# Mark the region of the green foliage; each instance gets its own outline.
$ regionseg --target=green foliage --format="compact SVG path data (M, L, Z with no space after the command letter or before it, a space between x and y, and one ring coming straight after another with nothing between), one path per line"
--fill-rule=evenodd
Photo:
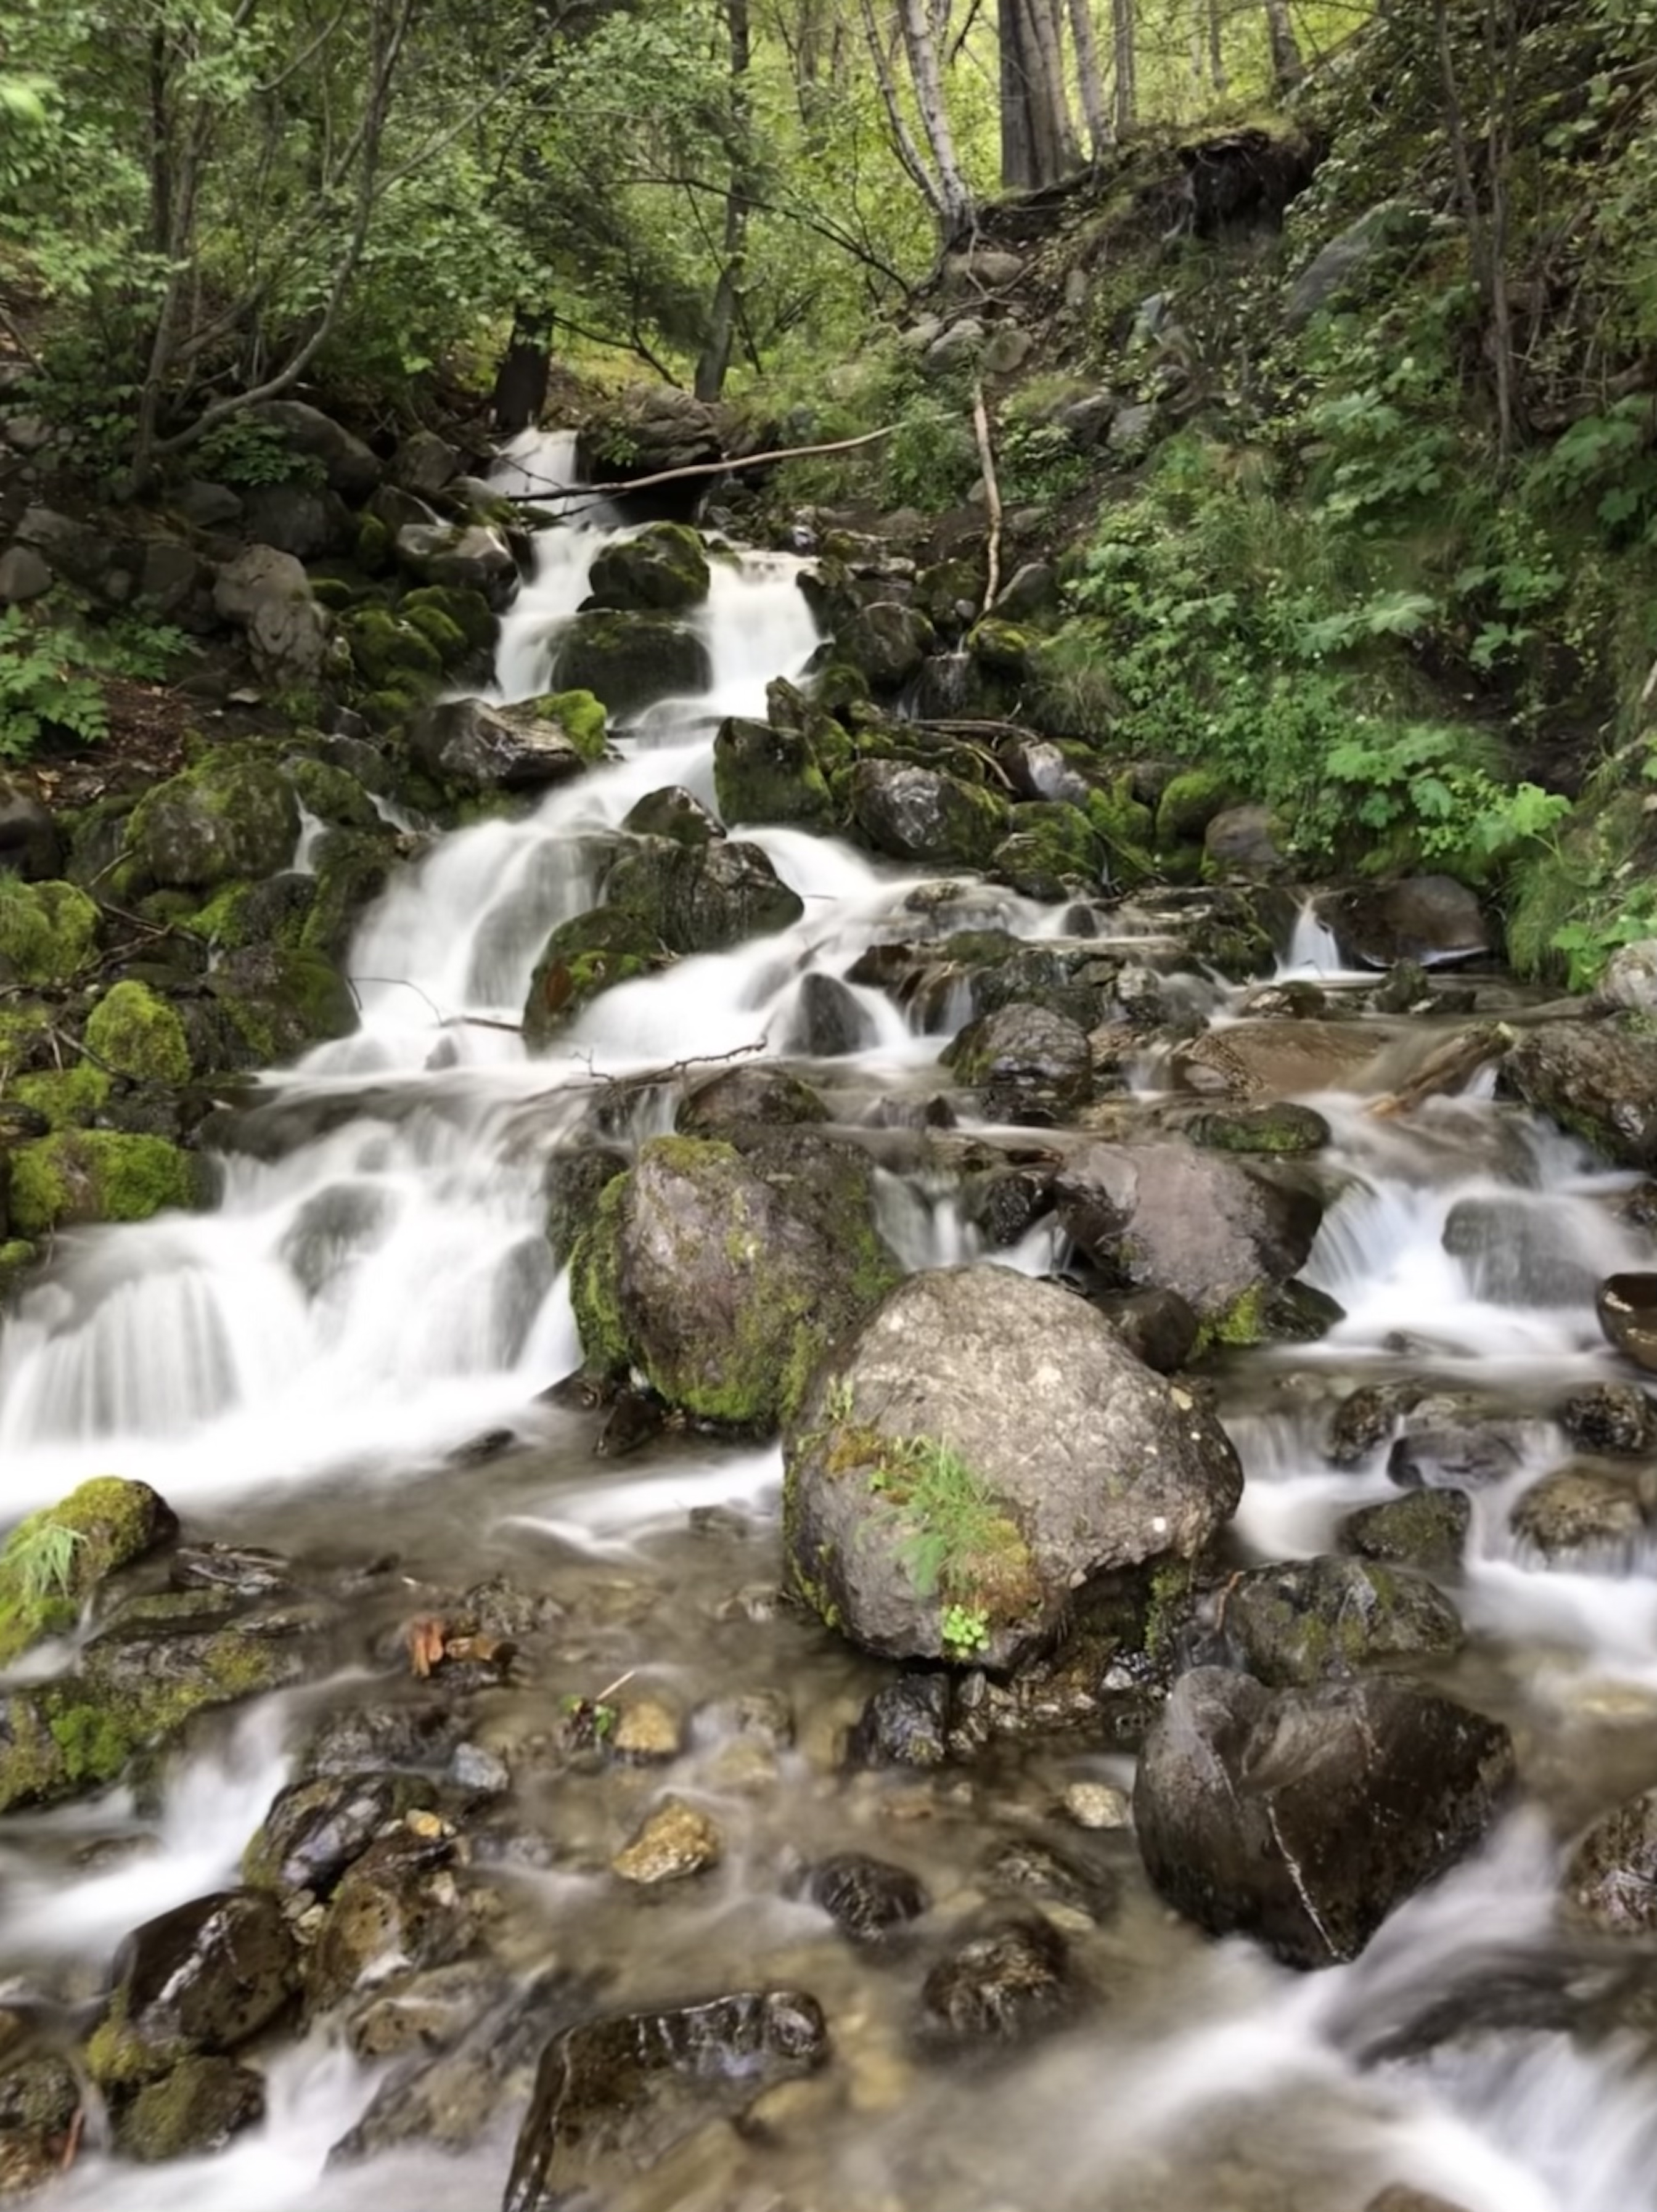
M953 1604L944 1607L941 1622L941 1636L946 1657L959 1662L969 1662L988 1649L990 1640L989 1616L981 1607L970 1607Z
M0 1557L0 1570L27 1601L35 1602L69 1596L74 1586L76 1554L87 1540L83 1532L50 1517L34 1516L15 1530Z
M99 742L107 734L108 715L101 688L93 678L76 669L66 654L67 638L55 628L41 628L19 606L0 611L0 759L26 759L43 736L66 736L88 744Z
M228 418L206 434L195 449L192 463L198 472L222 483L249 488L286 483L298 477L321 477L320 465L295 456L286 434L277 424L243 414Z
M897 1441L880 1439L879 1464L868 1486L899 1510L905 1527L898 1550L917 1591L923 1598L941 1595L948 1609L960 1609L960 1620L982 1608L1009 1577L1020 1574L1028 1563L1023 1539L991 1490L952 1446L938 1437L921 1437Z

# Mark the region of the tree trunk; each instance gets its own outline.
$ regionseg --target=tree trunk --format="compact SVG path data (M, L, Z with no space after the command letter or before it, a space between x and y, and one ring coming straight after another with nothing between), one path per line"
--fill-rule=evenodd
M1039 179L1033 135L1026 69L1021 49L1021 0L998 0L999 100L1001 154L1001 181L1004 190L1019 191L1032 188Z
M959 165L942 86L938 52L926 0L899 0L901 24L921 121L931 154L938 187L940 222L944 246L953 244L971 228L973 213L972 197Z
M1038 145L1044 148L1042 183L1054 182L1079 167L1080 155L1066 91L1058 0L1022 0L1039 66L1033 81L1033 92L1039 87L1042 127L1037 135Z
M1271 71L1275 88L1280 96L1291 91L1305 79L1304 64L1289 15L1288 0L1264 0L1268 27Z
M1223 94L1228 88L1228 76L1224 62L1221 0L1209 0L1207 8L1209 76L1212 88L1216 94Z
M537 423L546 395L550 362L548 339L551 320L533 309L521 307L515 312L509 347L498 367L493 389L491 411L495 429L502 435L509 437Z
M1114 95L1115 129L1118 137L1132 127L1136 117L1136 56L1133 0L1112 0Z
M748 81L751 52L748 0L726 0L731 82L729 143L730 180L726 199L722 263L704 344L695 371L694 396L704 401L716 401L722 392L734 339L745 264L752 180Z
M1113 135L1109 112L1105 99L1091 9L1091 0L1069 0L1069 17L1076 61L1081 102L1087 131L1090 154L1095 163L1112 142Z
M941 231L947 231L943 194L904 118L888 56L877 24L872 0L860 0L867 44L873 61L895 152L903 168L921 191L937 220Z

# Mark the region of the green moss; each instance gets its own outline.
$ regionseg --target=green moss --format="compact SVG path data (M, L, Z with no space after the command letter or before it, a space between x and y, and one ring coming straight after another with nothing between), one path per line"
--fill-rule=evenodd
M27 1277L38 1259L38 1247L26 1240L13 1238L0 1243L0 1304L9 1299Z
M405 602L401 608L402 618L429 643L437 654L444 671L454 671L467 656L471 649L465 633L445 614L436 608L427 606L409 608Z
M1039 641L1038 635L1022 627L993 617L978 621L968 635L966 644L974 660L981 666L994 672L1018 677L1026 673L1032 652Z
M539 1050L602 991L667 964L670 955L646 921L618 908L603 907L571 918L553 931L533 972L523 1014L523 1041L531 1052Z
M1089 823L1107 848L1112 880L1129 885L1142 880L1154 871L1149 850L1154 831L1151 811L1132 797L1131 776L1124 771L1108 790L1094 790L1087 795L1087 811Z
M192 922L192 928L210 945L220 949L236 949L247 941L245 911L252 887L243 882L227 885L196 911Z
M710 578L708 559L699 534L689 526L670 522L653 523L629 540L612 541L592 563L588 589L598 605L619 610L678 613L700 605L708 597Z
M81 1604L109 1574L154 1547L172 1524L164 1507L149 1486L112 1476L91 1479L60 1501L27 1517L14 1529L0 1558L0 1666L7 1665L40 1637L73 1627Z
M112 1070L137 1080L178 1085L189 1082L193 1070L183 1025L174 1010L142 982L125 981L117 983L94 1008L86 1026L87 1046Z
M498 620L483 593L471 586L423 586L405 592L399 602L399 613L418 628L426 628L420 617L426 614L441 617L443 622L459 631L473 651L487 651L494 646L498 630Z
M340 577L313 574L310 578L311 593L317 604L334 613L344 612L353 607L363 595L362 590Z
M570 1256L570 1294L583 1354L589 1367L602 1372L615 1372L626 1366L629 1352L628 1336L619 1304L619 1231L630 1179L626 1174L612 1179L600 1194L590 1223L576 1237Z
M556 722L583 759L594 763L605 757L607 740L607 719L603 703L589 690L568 690L540 696L533 702L533 711L538 719Z
M355 777L326 762L300 754L285 760L283 769L304 806L323 821L347 828L377 830L384 826L370 799Z
M1200 844L1209 822L1230 803L1234 793L1227 777L1200 769L1175 776L1164 791L1155 815L1155 841L1159 847L1174 847L1186 842Z
M209 979L213 995L252 1054L265 1066L285 1060L314 1043L351 1035L357 1026L356 1004L349 986L333 962L299 945L265 942L248 947L238 963L230 963Z
M260 881L290 866L301 823L295 793L287 778L266 758L222 750L147 793L128 821L125 851L149 885L209 892L238 879Z
M1162 1663L1173 1658L1178 1638L1189 1618L1196 1580L1194 1566L1188 1560L1173 1559L1152 1568L1148 1576L1142 1635L1143 1650L1152 1659Z
M1023 896L1056 901L1075 889L1096 886L1105 856L1102 844L1087 815L1075 805L1061 802L1034 802L1014 806L1010 817L1011 833L996 849L993 863L996 872Z
M421 630L381 607L364 608L345 620L341 626L357 672L366 684L375 690L390 685L417 690L428 690L442 676L443 665L438 651Z
M357 566L369 576L381 576L388 572L393 564L393 542L390 529L376 516L364 516L359 527L356 542L355 556Z
M66 1068L18 1075L9 1085L9 1095L19 1103L44 1116L53 1132L82 1127L107 1103L111 1089L110 1078L92 1062L80 1059Z
M11 1223L24 1237L37 1237L59 1227L76 1224L143 1220L168 1207L190 1207L198 1201L201 1188L199 1164L171 1143L156 1137L106 1131L71 1129L20 1146L12 1158Z
M34 1065L46 1045L52 1025L47 1011L40 1006L15 1006L0 1013L0 1083L9 1088L15 1077Z
M100 918L97 908L85 892L68 883L56 881L26 884L10 874L0 873L0 972L11 981L26 984L48 985L67 983L86 963L95 945Z

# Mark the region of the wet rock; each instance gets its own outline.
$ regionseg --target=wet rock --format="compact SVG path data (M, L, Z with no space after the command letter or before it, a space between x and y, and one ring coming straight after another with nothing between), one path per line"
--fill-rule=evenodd
M1447 1393L1419 1397L1402 1415L1400 1429L1387 1459L1387 1475L1400 1486L1478 1490L1503 1480L1519 1466L1524 1429L1520 1423L1506 1420L1483 1401L1465 1394Z
M835 811L829 787L807 730L733 717L721 724L714 744L715 790L720 815L727 824L776 823L825 830L833 821Z
M600 1144L561 1146L549 1158L542 1180L546 1205L545 1230L557 1266L565 1266L578 1236L592 1219L604 1189L630 1165L625 1153Z
M712 675L707 645L696 629L667 615L595 611L576 615L559 633L554 649L552 678L560 689L588 691L600 699L612 716L625 719L666 697L697 695L707 690Z
M350 2015L345 2033L350 2048L359 2058L372 2061L400 2057L411 2051L433 2051L453 2046L484 2013L499 2007L507 1980L500 1966L488 1960L462 1960L399 1978L387 1990L372 1996Z
M1498 1085L1505 1096L1516 1097L1575 1134L1614 1164L1638 1168L1657 1166L1657 1040L1628 1030L1615 1022L1544 1022L1521 1030L1502 1063Z
M1337 1526L1337 1537L1341 1548L1365 1559L1414 1567L1429 1574L1449 1575L1460 1568L1471 1513L1471 1500L1459 1490L1420 1490L1410 1495L1362 1508L1344 1518Z
M681 787L664 787L639 799L624 818L621 826L627 834L641 837L664 838L688 845L703 845L723 834L721 825L696 796Z
M778 878L771 860L759 847L726 838L698 847L662 840L644 840L617 860L605 882L606 906L629 915L674 953L689 954L722 950L750 938L785 929L802 917L804 902Z
M1500 1808L1514 1775L1512 1747L1505 1728L1457 1705L1385 1678L1274 1692L1246 1676L1204 1668L1181 1676L1145 1743L1133 1795L1136 1827L1148 1875L1167 1900L1214 1935L1249 1934L1291 1966L1315 1967L1355 1957L1395 1906L1476 1845Z
M635 1168L607 1187L593 1224L577 1240L571 1262L571 1292L586 1358L600 1370L632 1368L668 1403L734 1427L765 1430L792 1409L825 1350L866 1316L895 1277L896 1263L875 1230L869 1164L859 1148L806 1131L777 1130L741 1153L728 1143L680 1137L656 1139L642 1147Z
M610 1742L616 1755L641 1764L669 1761L678 1757L685 1747L685 1727L682 1715L660 1698L637 1696L620 1703Z
M1442 1235L1443 1249L1462 1261L1473 1294L1494 1304L1524 1307L1588 1304L1594 1297L1598 1273L1588 1255L1575 1249L1569 1224L1546 1199L1516 1193L1498 1197L1470 1197L1458 1200L1449 1210Z
M847 1764L856 1766L902 1765L925 1768L941 1765L948 1754L954 1699L953 1683L947 1674L915 1673L904 1675L872 1693L848 1738Z
M867 759L859 763L850 781L850 801L855 824L874 850L895 859L928 866L986 867L1005 829L1007 810L1002 801L983 787L937 771L889 760Z
M588 2020L555 2038L543 2055L532 2101L518 2137L502 2212L535 2212L570 2201L571 2191L606 2193L631 2172L649 2169L682 2137L720 2115L733 2116L772 2085L807 2073L823 2063L830 2052L827 2030L818 2002L802 1990L740 1991L699 2003Z
M830 1113L820 1095L797 1076L773 1064L760 1063L735 1067L705 1080L689 1091L675 1114L675 1128L681 1134L703 1137L734 1137L746 1128L801 1127L827 1121Z
M990 1264L920 1272L902 1282L818 1378L785 1438L784 1541L792 1586L816 1613L867 1648L899 1659L976 1658L1000 1668L1034 1653L1057 1632L1078 1587L1094 1576L1152 1559L1194 1557L1235 1510L1241 1480L1230 1443L1209 1411L1137 1362L1088 1304L1058 1287Z
M1062 1798L1065 1813L1078 1826L1089 1831L1113 1831L1128 1829L1132 1824L1131 1802L1124 1792L1106 1784L1082 1781L1068 1785Z
M293 1058L313 1045L352 1035L358 1025L357 1005L349 984L334 963L314 952L277 944L252 944L223 956L210 974L206 988L237 1050L225 1044L213 1065L232 1068L265 1066Z
M681 523L652 523L632 537L607 544L593 562L588 578L589 605L602 609L679 614L703 604L708 597L710 579L707 554L697 531Z
M1430 1385L1398 1381L1360 1386L1343 1398L1331 1418L1327 1442L1328 1455L1338 1468L1354 1468L1370 1456L1380 1444L1391 1439L1407 1410L1430 1395Z
M603 906L560 923L549 936L533 971L522 1015L522 1034L527 1051L539 1053L596 997L612 986L665 968L673 957L655 932L634 914Z
M802 979L780 1048L810 1058L836 1058L856 1054L875 1042L874 1020L846 984L819 971L811 971Z
M1425 1577L1389 1565L1354 1559L1325 1556L1247 1571L1227 1586L1223 1630L1253 1676L1270 1687L1283 1688L1337 1680L1392 1661L1447 1657L1461 1649L1465 1635L1457 1611Z
M1044 1125L1069 1120L1093 1096L1093 1060L1087 1034L1076 1023L1039 1005L1019 1003L1005 1006L966 1026L941 1057L959 1082L979 1091L986 1119Z
M1154 1287L1176 1291L1192 1307L1213 1338L1228 1344L1260 1342L1270 1334L1266 1290L1291 1278L1309 1255L1322 1216L1322 1201L1312 1189L1270 1172L1172 1140L1123 1146L1090 1145L1072 1154L1055 1177L1053 1188L1060 1220L1107 1280L1126 1290Z
M238 879L262 880L289 867L301 826L297 801L291 783L270 762L220 751L149 792L130 817L125 835L125 854L149 886L208 891Z
M918 673L926 656L936 642L935 629L920 609L887 598L861 606L839 627L835 641L838 659L860 672L875 691L896 692Z
M506 607L515 595L519 581L516 561L504 535L491 526L474 523L454 527L413 520L394 530L393 549L398 566L423 586L478 592L496 611Z
M1564 1893L1575 1911L1594 1926L1615 1935L1649 1936L1657 1930L1657 1792L1656 1789L1631 1798L1597 1821L1577 1844L1563 1878Z
M86 2046L88 2068L100 2085L113 2089L160 2078L186 2058L231 2052L272 2021L288 2002L295 1981L294 1941L276 1899L259 1892L223 1891L192 1901L145 1923L125 1938L116 1955L113 1987L106 2018Z
M1001 1249L1017 1244L1041 1218L1051 1210L1047 1171L1014 1168L991 1172L974 1180L964 1194L963 1210L991 1249Z
M459 1957L474 1939L475 1917L456 1878L457 1840L454 1831L436 1814L416 1811L356 1858L338 1883L305 1965L306 1998L311 2013L322 2013L395 1971L442 1966Z
M818 1863L808 1870L804 1887L809 1899L822 1908L847 1936L857 1943L880 1943L927 1912L930 1901L924 1884L907 1869L861 1853L844 1853Z
M1617 1349L1645 1371L1657 1371L1657 1273L1626 1273L1608 1277L1599 1287L1596 1300L1596 1313L1605 1335Z
M1352 1089L1376 1055L1378 1042L1374 1027L1355 1021L1325 1020L1304 1014L1288 1021L1278 1018L1246 1021L1205 1032L1174 1051L1169 1065L1178 1086L1209 1096L1221 1092L1242 1098L1274 1098L1307 1090Z
M1261 1108L1204 1111L1181 1121L1181 1133L1199 1146L1225 1152L1282 1157L1307 1155L1322 1150L1331 1141L1331 1130L1325 1118L1313 1109L1286 1101Z
M301 1761L302 1776L355 1778L380 1771L435 1776L442 1770L466 1734L466 1721L446 1704L430 1703L356 1705L332 1714L317 1729Z
M1427 969L1483 957L1492 950L1489 933L1476 892L1448 876L1429 875L1380 884L1368 884L1324 896L1317 903L1318 918L1332 930L1348 963L1378 969L1392 969L1398 961L1413 960Z
M985 1856L980 1869L980 1880L990 1891L1033 1896L1099 1921L1115 1907L1121 1887L1114 1872L1106 1868L1081 1866L1045 1844L1028 1838L1014 1838L994 1846Z
M173 2159L210 2154L224 2148L235 2134L262 2119L266 2105L264 2076L224 2056L186 2058L163 2079L146 2085L117 2118L116 2144L122 2155L141 2163L157 2163Z
M410 722L407 742L415 765L440 782L472 791L540 789L584 773L593 756L593 747L573 738L559 714L538 713L536 704L503 708L472 697L445 701L425 709ZM600 719L600 750L602 747L602 722Z
M1153 1288L1141 1292L1101 1295L1092 1301L1126 1348L1144 1364L1161 1375L1176 1374L1190 1360L1201 1333L1201 1320L1188 1301L1174 1290Z
M382 1833L429 1792L416 1777L383 1771L361 1774L332 1775L293 1783L279 1793L243 1855L244 1880L253 1887L308 1892L326 1898L351 1866Z
M1657 1407L1645 1391L1631 1384L1590 1384L1571 1394L1556 1411L1554 1417L1573 1443L1587 1451L1605 1455L1657 1456Z
M642 1887L651 1887L707 1871L718 1864L724 1854L723 1837L717 1825L705 1811L677 1797L668 1797L647 1816L630 1842L611 1862L612 1871L625 1881Z
M917 2036L923 2045L936 2051L969 2053L986 2045L1022 2045L1063 2026L1075 2015L1081 1996L1063 1938L1046 1920L1031 1917L968 1936L931 1969L923 1986Z
M993 873L1026 897L1053 902L1099 884L1106 878L1106 849L1086 814L1075 805L1061 802L1033 802L1014 805L1009 817L1010 832L993 850Z
M1511 1510L1510 1523L1514 1534L1551 1560L1583 1552L1625 1553L1648 1534L1649 1510L1657 1504L1657 1487L1636 1482L1630 1476L1586 1463L1572 1463L1550 1472L1529 1488Z

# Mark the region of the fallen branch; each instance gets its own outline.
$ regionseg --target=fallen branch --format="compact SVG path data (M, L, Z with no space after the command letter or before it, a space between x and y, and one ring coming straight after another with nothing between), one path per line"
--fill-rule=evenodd
M460 1026L475 1026L511 1034L521 1034L521 1023L471 1014L446 1015L422 988L406 978L393 978L377 975L347 975L344 979L355 995L358 984L367 983L410 989L420 996L431 1012L437 1026L443 1028Z
M1515 1041L1513 1030L1503 1023L1492 1023L1453 1036L1431 1052L1410 1077L1393 1091L1373 1100L1364 1110L1373 1118L1392 1118L1410 1109L1428 1097L1458 1089L1477 1070L1492 1060L1504 1057Z
M533 494L501 495L513 504L535 506L547 497L594 497L631 493L685 479L718 475L782 461L828 456L857 449L894 434L901 426L894 423L853 438L833 442L772 450L745 457L684 466L635 479L578 485L558 485L547 479L531 477L529 480L545 488Z
M984 482L990 526L987 545L987 579L981 613L987 616L998 593L1002 508L987 415L981 382L975 382L973 392L973 424Z

